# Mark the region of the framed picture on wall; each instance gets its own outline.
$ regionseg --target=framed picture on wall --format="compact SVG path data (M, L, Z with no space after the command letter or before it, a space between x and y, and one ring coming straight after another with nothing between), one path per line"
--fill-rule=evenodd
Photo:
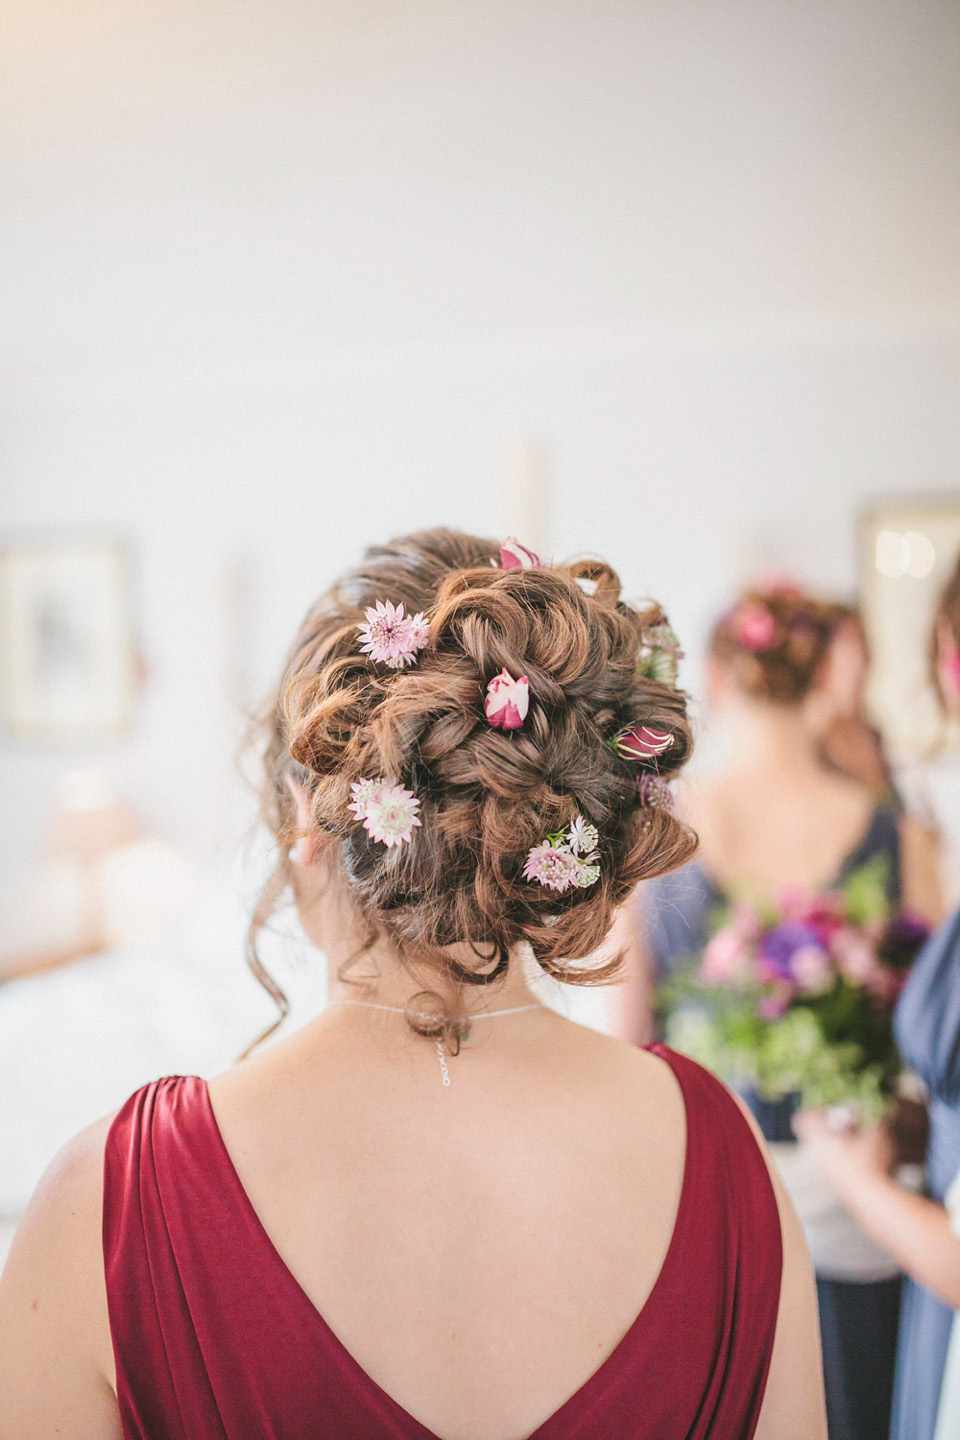
M937 596L960 556L960 493L932 500L904 499L878 504L861 518L861 589L864 619L873 661L867 703L895 762L908 762L924 756L937 744L957 747L960 737L945 726L930 677L928 643Z
M82 535L11 542L0 547L0 713L5 731L13 737L40 742L104 742L121 736L132 723L136 673L131 607L130 560L125 546L115 541Z

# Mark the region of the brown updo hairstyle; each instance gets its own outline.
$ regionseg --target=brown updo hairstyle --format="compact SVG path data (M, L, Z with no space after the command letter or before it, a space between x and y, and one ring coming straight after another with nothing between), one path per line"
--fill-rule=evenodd
M740 692L754 699L784 705L798 705L811 689L838 625L858 614L850 607L819 601L793 587L748 588L713 627L708 651L726 668Z
M638 659L665 618L656 604L637 610L620 600L620 580L606 564L591 561L529 569L501 569L497 543L437 528L374 547L313 606L300 628L269 716L265 752L264 815L281 848L277 868L265 890L251 928L250 964L284 1009L283 997L256 957L256 933L286 890L291 874L288 848L296 835L296 814L288 778L308 791L314 830L334 838L353 902L365 925L367 947L383 933L425 987L438 1023L414 1028L457 1040L462 987L490 984L505 972L512 948L527 941L542 969L559 980L589 985L611 980L621 960L578 965L601 945L617 908L639 881L682 865L695 850L696 838L662 803L639 804L638 763L623 759L605 743L637 721L673 736L670 749L646 768L666 780L684 763L692 746L684 694L638 672ZM599 878L592 886L559 893L522 877L528 850L570 825L579 812L599 831ZM353 781L391 775L419 796L421 823L408 843L390 849L374 841L348 808ZM391 670L360 652L364 610L382 599L403 605L407 614L424 611L429 622L429 642L411 669ZM530 708L521 730L493 729L483 715L486 686L502 669L529 679ZM466 941L469 958L454 961L444 948Z

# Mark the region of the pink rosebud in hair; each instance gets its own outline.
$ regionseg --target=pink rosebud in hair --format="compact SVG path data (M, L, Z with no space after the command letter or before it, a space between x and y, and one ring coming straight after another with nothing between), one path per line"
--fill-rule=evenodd
M537 555L511 536L500 545L500 568L505 570L541 568L541 561Z
M491 727L511 731L521 728L529 709L529 684L526 676L521 676L515 680L505 668L488 683L484 708L486 717Z
M773 617L765 607L757 603L747 602L738 607L731 618L730 627L736 642L745 649L755 652L771 649L776 640L776 624Z
M647 760L661 756L673 747L676 738L669 732L661 732L649 726L638 724L620 732L609 744L622 758L630 760Z

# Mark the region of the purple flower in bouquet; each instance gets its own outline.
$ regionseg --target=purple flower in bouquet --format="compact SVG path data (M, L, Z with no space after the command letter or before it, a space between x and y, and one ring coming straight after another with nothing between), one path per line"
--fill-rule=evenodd
M819 932L810 925L788 920L775 925L766 932L761 941L759 951L759 968L762 978L773 981L779 979L791 982L795 980L793 964L795 954L799 951L813 947L821 949Z

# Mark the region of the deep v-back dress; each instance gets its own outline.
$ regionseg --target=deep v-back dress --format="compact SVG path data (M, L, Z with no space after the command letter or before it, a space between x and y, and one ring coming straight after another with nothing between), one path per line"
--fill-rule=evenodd
M117 1393L126 1440L439 1440L384 1391L346 1350L283 1262L256 1214L225 1148L202 1079L174 1077L151 1083L131 1097L112 1125L105 1150L103 1232L108 1309L117 1371ZM765 1161L736 1102L716 1080L692 1061L655 1045L680 1084L685 1106L687 1138L681 1197L666 1260L642 1310L601 1366L533 1433L538 1440L751 1440L760 1412L776 1326L782 1259L779 1215Z
M896 1356L900 1303L900 1277L862 1282L817 1275L830 1440L884 1440L888 1432ZM697 860L676 871L649 881L639 889L643 925L658 980L662 980L698 955L707 941L715 914L729 899ZM863 836L843 860L830 884L839 886L859 867L881 855L886 861L885 888L892 909L900 906L902 885L899 813L892 804L876 806ZM768 1141L791 1141L788 1108L764 1104L748 1097Z

